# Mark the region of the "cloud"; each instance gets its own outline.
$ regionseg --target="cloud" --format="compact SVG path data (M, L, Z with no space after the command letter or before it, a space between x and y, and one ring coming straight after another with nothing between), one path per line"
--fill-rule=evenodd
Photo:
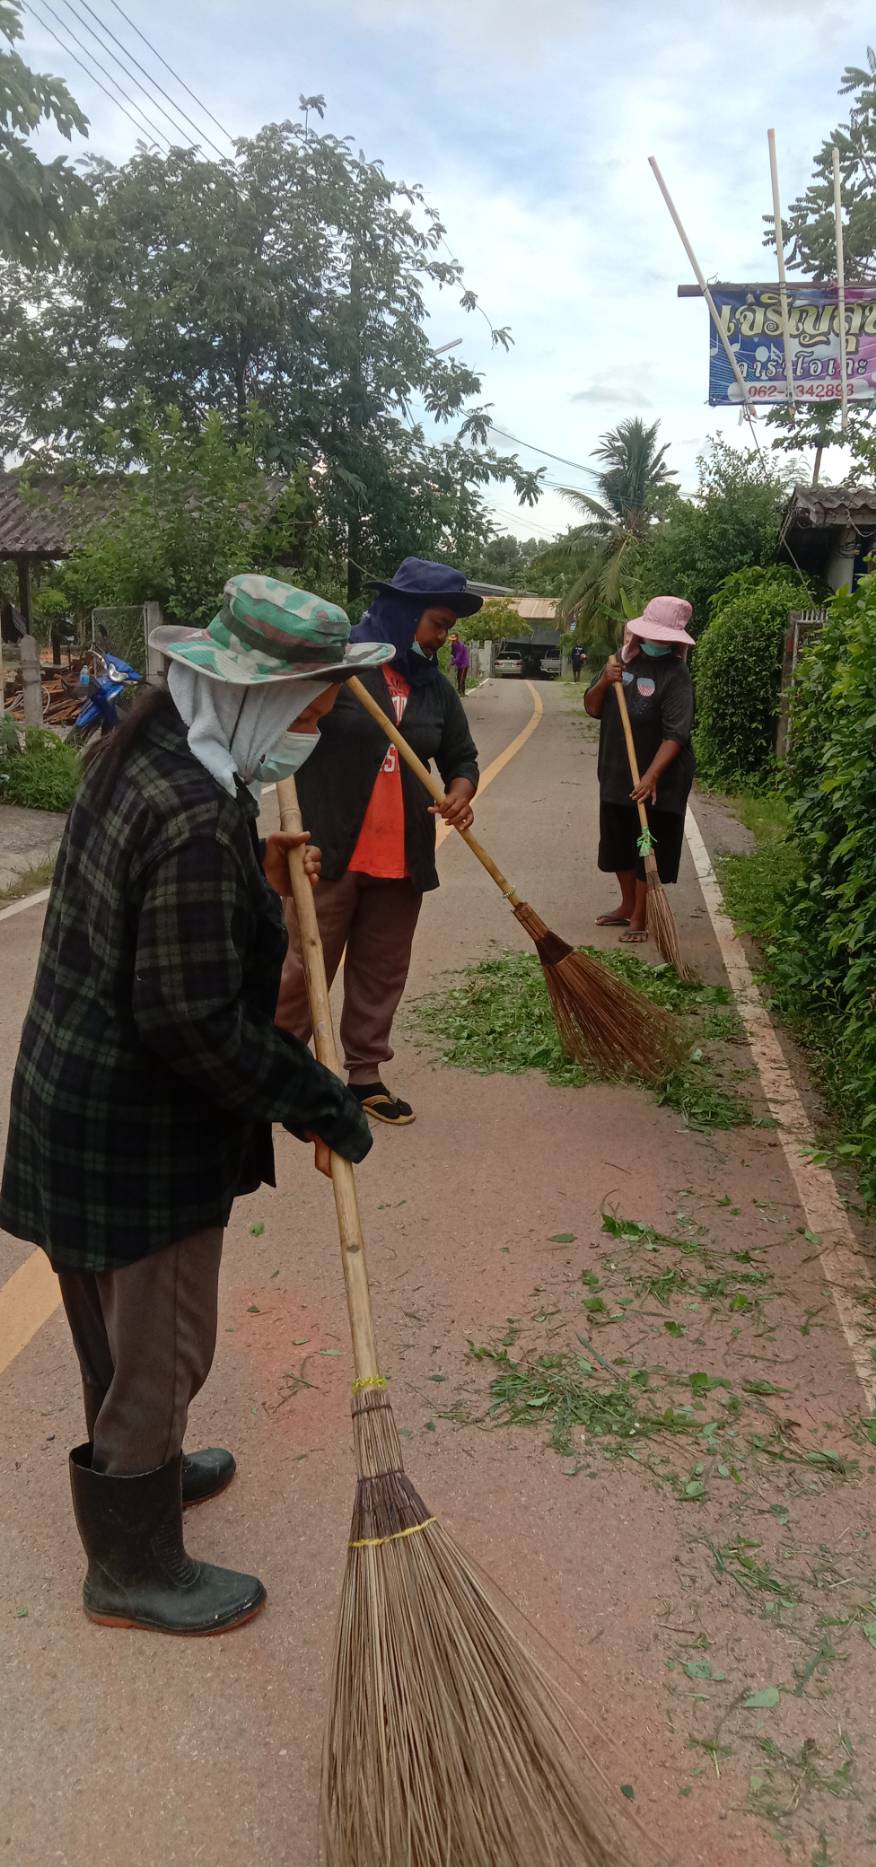
M610 407L627 406L646 409L653 406L650 398L632 385L619 386L607 383L591 385L583 390L573 392L569 398L570 402Z

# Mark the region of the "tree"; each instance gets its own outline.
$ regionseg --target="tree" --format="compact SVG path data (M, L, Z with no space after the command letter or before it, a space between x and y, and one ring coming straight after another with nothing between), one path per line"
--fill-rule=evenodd
M65 85L59 80L32 72L13 48L22 35L19 0L0 0L0 37L10 49L0 52L0 254L24 268L57 262L71 215L88 198L85 183L62 156L47 164L40 161L26 140L45 118L69 141L73 129L86 136L89 124Z
M347 558L349 591L356 596L364 574L385 571L427 534L469 552L484 543L490 528L477 490L491 480L511 478L522 501L535 503L541 477L486 446L490 412L476 403L481 378L453 356L437 356L428 341L425 288L458 290L465 310L476 306L456 263L441 256L444 227L419 188L392 180L345 141L313 130L309 117L322 114L323 99L302 99L303 122L269 125L237 145L234 161L208 161L192 150L144 151L118 169L102 161L92 165L92 191L58 276L30 280L8 267L0 319L5 366L0 391L0 446L22 445L31 455L139 463L155 420L172 408L193 433L211 412L242 437L252 404L264 412L260 464L274 471L302 467L322 480L321 509L330 553ZM457 425L452 441L427 442L419 413L437 423ZM493 343L508 347L509 333L496 328Z
M216 613L224 584L231 574L274 570L283 578L342 601L338 570L326 554L320 508L302 473L268 483L258 465L263 417L251 416L243 439L230 439L218 414L208 416L200 433L192 434L174 412L142 439L146 469L117 477L102 516L79 522L76 515L89 506L76 495L93 477L83 473L72 482L69 495L75 549L54 580L81 618L99 605L137 605L154 598L170 618L191 626L204 626Z
M705 629L713 599L727 577L746 568L771 565L776 560L781 516L794 478L800 476L799 463L790 462L765 470L755 452L741 453L719 438L713 439L698 460L699 488L693 500L677 499L669 508L665 521L652 526L640 554L638 595L643 602L658 594L673 594L686 598L693 606L695 632Z
M531 576L534 561L544 549L543 542L533 537L524 541L511 534L501 534L490 537L478 552L460 563L471 580L519 590L525 589Z
M851 97L848 122L839 125L813 159L812 179L792 205L785 221L790 263L818 282L833 282L837 276L832 157L834 143L839 151L844 219L843 238L847 282L876 283L876 52L868 46L866 68L850 66L844 71L838 94ZM769 419L785 431L779 446L815 445L839 441L840 405L834 403L798 408L795 421L787 408L773 410ZM859 441L866 441L871 405L849 403L849 438L853 453L857 455ZM764 244L775 245L771 215Z
M542 562L547 571L559 560L567 559L567 577L561 599L561 614L566 620L575 617L587 642L595 648L609 645L626 611L625 595L632 587L643 542L660 499L670 490L673 476L665 461L668 445L657 446L659 421L647 426L639 417L625 420L602 437L593 455L606 464L597 476L600 498L572 488L561 488L564 495L584 516L586 524L573 528L545 552Z

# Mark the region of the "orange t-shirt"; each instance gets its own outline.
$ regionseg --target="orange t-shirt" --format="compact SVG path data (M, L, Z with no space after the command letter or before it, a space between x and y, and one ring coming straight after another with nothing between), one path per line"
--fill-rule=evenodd
M348 866L349 870L384 879L404 879L408 873L405 848L405 828L403 794L399 754L394 746L389 746L375 782L357 843ZM396 725L401 725L410 692L410 683L392 667L384 667L383 674L391 696Z

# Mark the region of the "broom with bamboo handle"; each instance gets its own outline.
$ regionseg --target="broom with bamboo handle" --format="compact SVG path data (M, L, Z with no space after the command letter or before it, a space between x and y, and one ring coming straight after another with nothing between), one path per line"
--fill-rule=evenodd
M645 805L640 799L637 803L641 832L639 845L644 861L646 884L646 926L665 962L673 967L680 979L687 980L692 977L682 957L676 923L659 875ZM640 775L632 728L623 684L619 681L613 684L623 728L633 786L639 787Z
M321 1833L324 1867L626 1867L629 1857L615 1835L601 1796L583 1770L589 1760L557 1693L499 1613L473 1566L419 1496L403 1468L401 1446L378 1361L354 1169L333 1152L331 1169L354 1354L353 1419L359 1473L336 1641L331 1701L323 1754ZM289 853L289 869L318 1059L338 1073L327 980L313 894L300 848ZM281 828L295 834L303 828L294 778L278 783Z
M673 1018L587 955L575 950L551 930L530 905L519 894L471 831L459 830L459 834L513 908L514 914L534 943L541 962L560 1038L567 1055L583 1064L593 1059L607 1075L623 1074L628 1068L647 1081L662 1081L679 1066L685 1050ZM345 683L438 804L445 802L444 790L357 676Z

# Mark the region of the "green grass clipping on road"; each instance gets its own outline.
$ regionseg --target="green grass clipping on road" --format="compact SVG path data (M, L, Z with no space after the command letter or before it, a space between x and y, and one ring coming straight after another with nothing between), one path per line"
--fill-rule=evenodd
M539 1069L554 1086L582 1086L605 1080L594 1066L591 1070L569 1060L562 1049L540 964L534 954L506 953L470 967L443 989L416 1003L408 1014L415 1036L435 1052L442 1063L482 1074L515 1074ZM743 1072L720 1051L728 1040L739 1042L740 1028L730 993L723 987L681 982L669 966L654 967L626 953L581 949L657 1004L684 1019L691 1037L689 1061L657 1088L657 1100L679 1111L687 1125L698 1130L734 1127L752 1122L752 1108L733 1083Z

